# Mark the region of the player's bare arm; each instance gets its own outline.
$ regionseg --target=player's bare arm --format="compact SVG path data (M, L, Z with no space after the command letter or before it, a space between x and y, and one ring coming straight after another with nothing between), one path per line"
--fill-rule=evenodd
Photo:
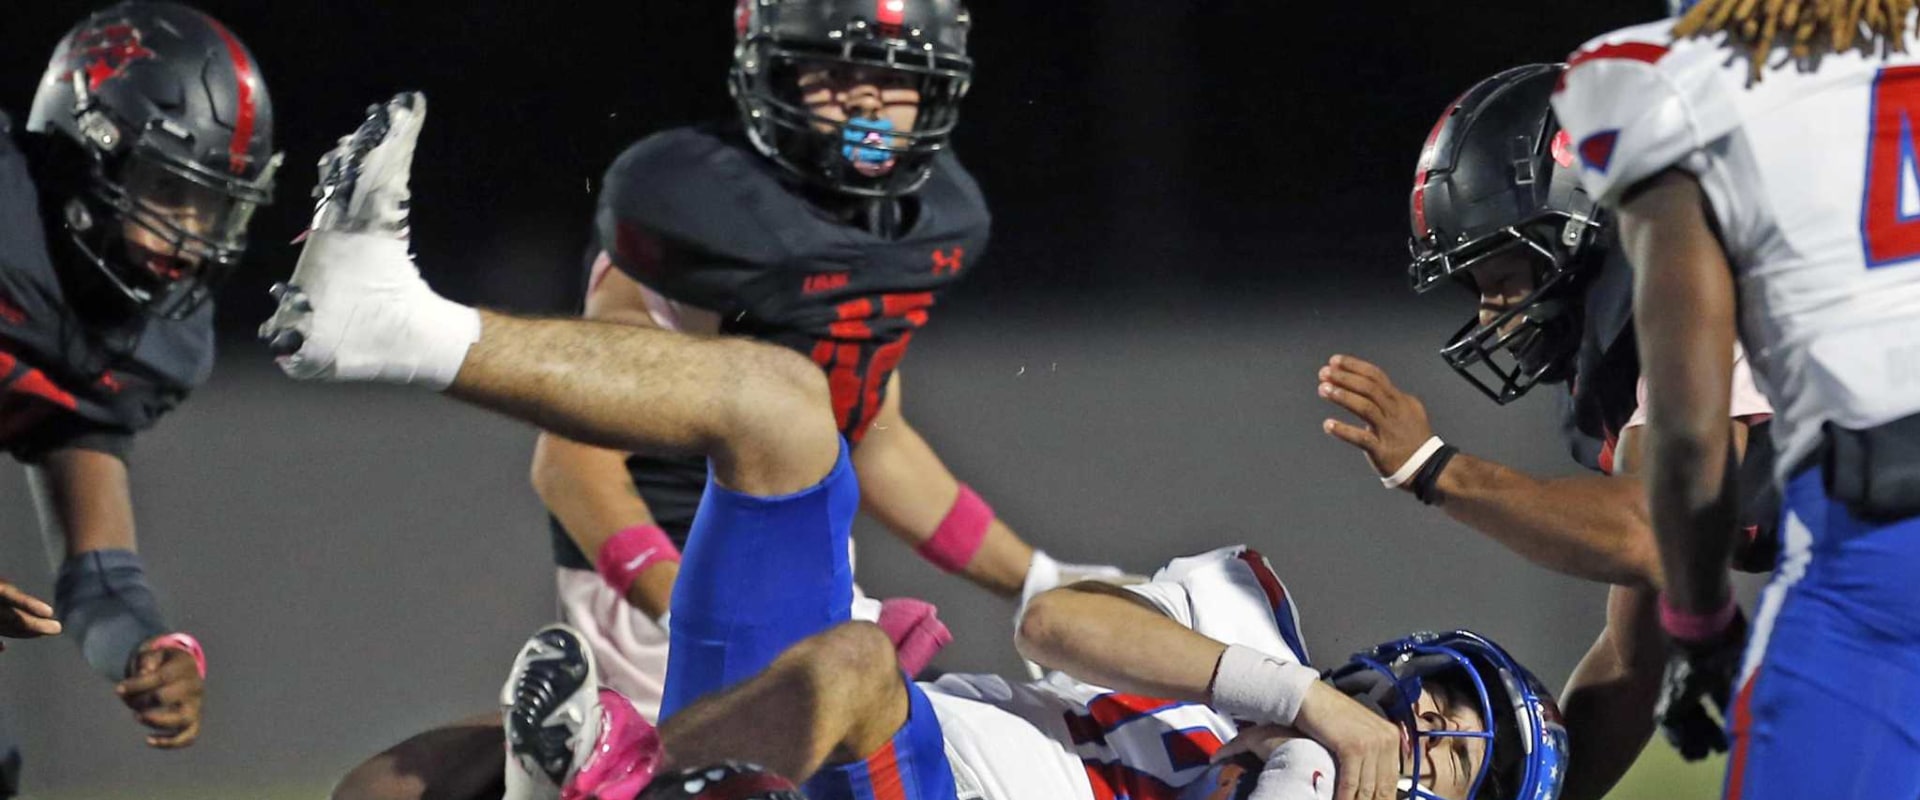
M1047 591L1030 601L1017 633L1016 645L1025 658L1085 681L1136 694L1199 703L1216 703L1217 680L1229 646L1193 631L1166 616L1139 597L1111 585L1088 582ZM1310 667L1266 661L1276 685L1262 687L1268 696L1292 695L1283 718L1250 721L1294 727L1330 750L1339 764L1337 798L1392 798L1405 754L1405 739L1394 725L1321 681Z
M1620 204L1622 240L1635 267L1636 328L1647 389L1648 438L1645 468L1648 496L1667 580L1659 599L1659 624L1677 645L1667 665L1655 713L1668 738L1690 761L1729 746L1726 731L1706 713L1709 701L1725 716L1731 712L1732 686L1745 635L1745 620L1731 594L1728 572L1739 511L1736 440L1717 419L1729 401L1732 368L1723 354L1734 350L1736 297L1731 266L1709 220L1709 202L1695 177L1670 168L1629 189Z
M626 452L585 445L548 432L540 433L531 466L531 482L538 496L582 551L599 563L610 541L623 532L655 524L654 518L626 468ZM620 270L613 268L608 257L601 255L591 276L583 316L588 319L652 328L659 327L648 312L643 287ZM642 564L625 589L627 601L657 620L667 612L678 561L663 558Z
M537 437L530 480L542 502L584 552L596 554L596 562L610 540L622 532L640 526L655 525L653 516L635 488L626 468L626 453L584 444L544 431ZM677 561L661 559L644 564L624 593L627 601L656 621L667 612L674 578L678 572Z
M1459 453L1448 463L1435 482L1437 505L1453 518L1488 535L1527 559L1564 574L1626 586L1657 587L1660 574L1642 491L1637 482L1605 476L1538 478L1490 460ZM1352 355L1336 355L1318 372L1320 396L1357 417L1359 425L1330 417L1322 423L1324 432L1361 450L1379 475L1388 477L1407 464L1434 434L1424 406L1417 397L1398 388L1382 368ZM1412 493L1412 480L1396 487Z
M134 714L136 721L152 731L145 739L150 746L167 749L189 746L199 737L204 678L198 662L191 649L170 646L160 633L135 643L115 638L121 628L104 618L140 617L148 627L157 628L156 610L142 603L124 603L116 596L69 611L87 616L78 646L101 672L116 681L113 692ZM51 452L42 462L29 468L29 479L49 544L61 561L91 553L118 554L135 552L134 516L126 464L117 456L78 447ZM150 601L151 593L142 585L119 594ZM42 619L34 630L60 631L59 622Z
M27 467L28 478L49 550L57 561L74 554L109 549L132 550L135 546L135 526L127 466L118 456L86 449L70 448L51 453L40 463Z
M1681 611L1711 614L1727 604L1730 594L1728 575L1737 502L1729 467L1736 462L1725 421L1733 369L1726 355L1734 350L1734 292L1731 268L1707 220L1706 200L1696 180L1681 171L1669 171L1647 181L1626 198L1620 209L1623 242L1636 268L1636 327L1648 389L1647 482L1648 500L1667 578L1664 593Z
M930 446L902 415L902 378L897 370L891 377L883 406L852 456L861 483L863 508L908 545L923 549L936 536L960 496L963 487ZM1007 598L1019 598L1036 551L996 516L989 521L975 551L960 568L960 574L981 587Z

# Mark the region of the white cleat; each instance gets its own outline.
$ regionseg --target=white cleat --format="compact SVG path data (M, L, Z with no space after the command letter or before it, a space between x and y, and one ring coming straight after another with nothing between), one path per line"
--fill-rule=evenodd
M286 375L301 380L369 380L426 385L438 390L450 385L481 329L478 312L437 296L422 279L409 252L410 167L427 106L423 94L403 93L384 104L370 108L365 122L321 160L315 217L296 270L288 283L273 287L279 308L260 330Z
M591 649L577 630L561 623L540 628L523 646L501 691L500 701L507 743L507 800L557 799L576 766L587 761L599 736L602 717L598 677Z

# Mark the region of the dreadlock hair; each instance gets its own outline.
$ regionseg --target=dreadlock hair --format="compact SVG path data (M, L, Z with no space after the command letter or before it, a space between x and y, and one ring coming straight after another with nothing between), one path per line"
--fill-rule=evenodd
M1750 62L1750 81L1759 82L1770 51L1775 45L1786 44L1794 61L1807 67L1823 52L1839 53L1858 46L1864 50L1877 42L1890 51L1903 52L1909 16L1920 0L1701 0L1677 22L1672 32L1677 40L1725 33L1727 46L1744 53Z

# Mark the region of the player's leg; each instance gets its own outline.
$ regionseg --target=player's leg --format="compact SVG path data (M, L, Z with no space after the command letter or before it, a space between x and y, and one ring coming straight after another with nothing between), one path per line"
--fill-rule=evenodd
M370 112L365 124L322 162L321 205L292 282L281 290L279 311L262 328L288 374L303 379L382 381L441 388L461 400L536 424L574 440L616 449L700 454L711 458L715 477L733 489L759 496L801 491L827 474L837 459L838 439L824 377L811 363L791 351L738 339L696 338L660 330L579 320L525 319L483 312L440 298L420 278L407 242L408 173L426 105L423 96L404 94Z
M349 772L332 791L331 800L493 800L503 795L503 766L499 756L506 742L498 714L488 714L463 720L416 735L372 757Z
M658 772L730 761L753 763L799 780L810 777L808 796L816 800L852 800L859 797L953 798L953 782L936 716L924 694L901 674L887 633L868 623L844 623L798 642L758 674L690 705L656 731L617 693L593 687L592 653L574 630L550 625L528 642L508 684L510 737L535 744L524 761L550 778L555 788L543 795L534 786L508 784L508 800L562 794L620 800L635 797Z
M838 438L824 377L812 363L786 349L735 338L697 338L660 330L580 320L524 319L481 311L481 334L466 355L447 393L466 402L504 413L577 441L624 450L702 454L709 458L716 478L728 488L751 495L770 496L801 491L819 482L838 461Z
M1911 564L1920 563L1920 518L1887 524L1865 523L1825 496L1818 471L1807 471L1790 481L1786 490L1785 549L1774 580L1763 595L1734 703L1727 797L1760 800L1795 797L1870 798L1920 796L1920 687L1920 593L1913 588Z
M702 698L662 724L661 733L670 762L679 766L693 766L731 759L755 763L796 780L805 780L830 761L849 762L882 749L908 720L910 702L887 635L871 623L845 623L801 641L776 658L766 669L729 690Z
M758 673L795 642L851 619L852 575L847 546L859 501L858 487L843 444L834 450L840 456L827 476L802 491L772 497L736 490L719 480L717 465L697 512L672 594L669 661L660 718L667 719L695 700Z

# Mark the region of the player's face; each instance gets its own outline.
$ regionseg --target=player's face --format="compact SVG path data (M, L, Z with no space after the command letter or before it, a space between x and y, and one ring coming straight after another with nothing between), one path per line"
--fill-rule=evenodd
M181 247L180 234L211 239L221 211L230 202L220 192L191 182L157 168L141 168L136 166L126 183L127 190L138 210L122 222L128 257L136 264L142 265L158 280L173 281L187 277L197 270L203 259L198 249Z
M1515 247L1487 257L1470 268L1469 274L1479 294L1479 321L1482 326L1488 324L1505 311L1520 304L1535 288L1534 266L1537 255L1529 249ZM1516 326L1522 323L1517 317L1508 324Z
M813 63L802 66L797 77L803 103L818 120L814 126L819 133L833 135L836 125L851 122L873 123L876 130L912 131L916 124L921 96L915 75L899 70L830 63ZM892 168L892 160L877 158L854 158L856 168L872 176L883 174ZM895 137L888 146L905 147L906 141Z
M1422 740L1426 748L1422 756L1422 775L1417 777L1421 784L1436 795L1454 800L1465 798L1486 755L1485 740L1465 737L1429 737ZM1486 723L1475 704L1459 701L1443 692L1427 691L1422 693L1415 704L1416 725L1421 730L1486 731Z

